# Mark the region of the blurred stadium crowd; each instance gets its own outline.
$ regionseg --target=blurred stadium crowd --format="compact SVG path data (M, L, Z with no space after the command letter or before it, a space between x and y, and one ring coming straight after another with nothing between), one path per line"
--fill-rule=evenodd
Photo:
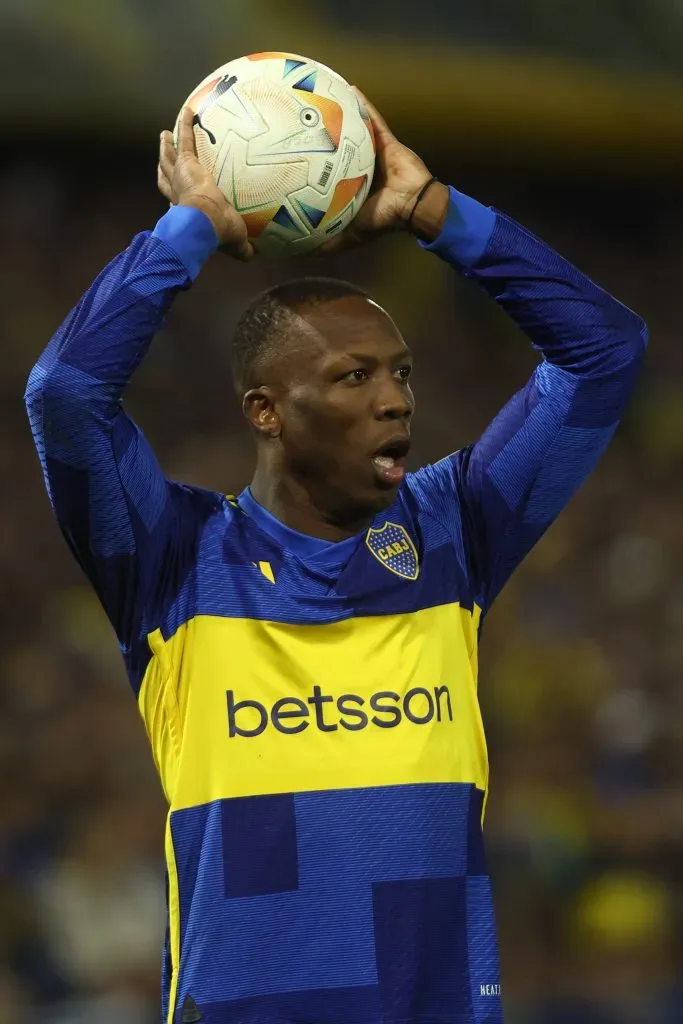
M681 208L643 192L619 194L596 185L579 190L474 175L465 183L442 160L438 172L524 221L649 320L653 336L647 366L627 420L598 471L509 584L484 626L480 689L493 765L486 831L500 924L504 986L510 1024L663 1024L683 1021L683 530L683 346L680 341ZM147 1024L157 1018L164 903L162 852L164 808L139 716L127 686L113 634L53 524L20 400L26 377L40 350L100 267L164 211L153 190L154 153L91 153L89 165L65 151L49 167L27 156L5 167L0 180L0 265L3 283L0 394L0 672L0 1017L13 1024ZM251 293L295 272L338 274L367 285L394 314L417 355L417 465L473 440L534 365L535 355L496 309L408 239L392 239L346 258L287 267L257 262L246 268L215 257L193 289L181 297L130 391L129 409L144 428L170 477L234 492L248 483L252 450L231 394L226 345L239 310Z

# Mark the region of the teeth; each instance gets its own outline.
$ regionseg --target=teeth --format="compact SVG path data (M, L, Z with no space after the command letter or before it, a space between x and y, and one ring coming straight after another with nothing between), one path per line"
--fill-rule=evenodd
M375 456L373 460L376 464L384 468L391 468L395 465L395 461L393 457L387 456Z

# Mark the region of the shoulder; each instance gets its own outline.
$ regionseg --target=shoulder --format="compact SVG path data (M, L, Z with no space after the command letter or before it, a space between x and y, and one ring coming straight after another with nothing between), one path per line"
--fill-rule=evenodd
M472 446L467 446L434 463L426 465L414 473L408 474L405 484L407 499L412 505L413 515L421 521L423 534L435 537L447 536L451 544L455 546L459 561L467 567L468 574L471 579L479 578L481 521L476 504L472 499L471 474Z
M469 449L465 448L450 454L437 462L425 465L418 470L407 475L404 487L420 510L437 513L445 507L451 508L454 502L459 502L463 467L468 458Z
M182 533L195 533L212 521L219 521L225 526L235 522L238 512L237 500L234 495L211 490L172 480L168 480L171 498L178 524Z
M464 471L469 455L469 449L461 449L406 476L403 499L415 519L422 521L424 531L430 522L441 531L445 531L451 539L461 549L469 518L469 512L462 484Z

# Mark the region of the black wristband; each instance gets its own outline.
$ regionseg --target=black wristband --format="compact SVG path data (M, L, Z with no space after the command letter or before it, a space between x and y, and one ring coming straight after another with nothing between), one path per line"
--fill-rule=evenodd
M417 196L407 222L408 231L412 230L412 219L419 204L430 187L439 180L436 176L432 176L423 186L420 190Z

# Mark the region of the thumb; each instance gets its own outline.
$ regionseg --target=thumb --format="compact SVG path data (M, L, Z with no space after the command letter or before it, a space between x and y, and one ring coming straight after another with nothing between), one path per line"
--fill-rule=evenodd
M255 255L255 251L253 245L246 238L241 245L238 254L238 258L243 261L246 262L250 261Z
M354 86L352 88L367 111L373 124L376 138L379 136L383 142L395 137L392 132L387 123L377 109L367 98L358 87Z
M311 254L313 256L333 254L362 245L366 239L356 230L353 224L334 237L328 240L321 246L314 250Z
M246 238L242 241L238 242L231 242L225 245L219 247L219 252L243 262L248 262L255 256L255 251L252 244Z

